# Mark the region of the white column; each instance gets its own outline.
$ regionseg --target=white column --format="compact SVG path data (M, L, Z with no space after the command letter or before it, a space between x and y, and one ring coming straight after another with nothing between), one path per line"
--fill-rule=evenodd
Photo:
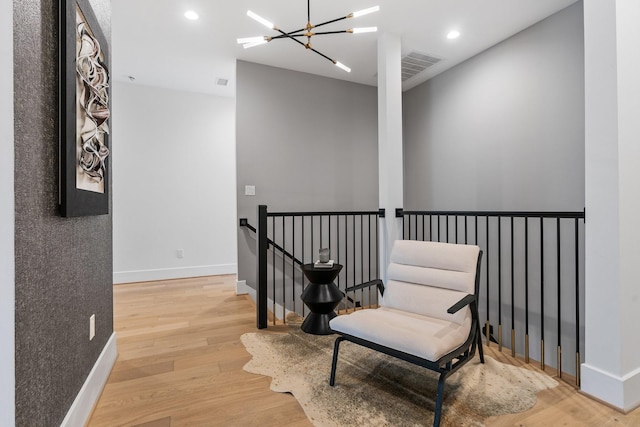
M640 405L640 334L636 331L640 321L640 274L637 266L640 260L640 89L640 51L637 44L640 39L640 3L636 0L584 0L585 57L585 119L586 251L585 362L582 366L582 391L625 411Z
M13 3L8 1L0 3L0 344L0 376L4 385L0 388L0 425L11 426L15 424L15 351L14 330L15 284L14 225L14 160L13 81Z
M403 207L403 152L402 129L401 39L395 35L384 33L378 38L378 159L379 181L379 207L385 209L386 214L382 224L380 238L380 252L381 278L386 281L386 268L388 264L390 251L394 240L402 238L401 221L395 217L395 209Z

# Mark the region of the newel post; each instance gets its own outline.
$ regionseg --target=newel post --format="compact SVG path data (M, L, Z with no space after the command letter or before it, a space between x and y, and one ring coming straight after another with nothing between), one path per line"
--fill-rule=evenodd
M256 245L256 264L257 268L256 272L257 310L257 329L263 329L267 328L268 319L267 318L267 253L268 249L267 228L267 205L258 205L257 210Z

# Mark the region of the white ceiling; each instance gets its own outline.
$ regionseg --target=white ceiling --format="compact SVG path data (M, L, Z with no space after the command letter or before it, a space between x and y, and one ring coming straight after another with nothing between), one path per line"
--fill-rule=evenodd
M112 74L114 79L128 81L128 76L135 76L135 83L226 96L235 96L235 63L238 59L376 86L377 33L315 36L312 40L315 49L353 68L351 73L344 72L325 59L289 40L277 40L246 50L235 41L239 37L277 34L246 16L248 8L268 19L285 31L292 31L306 26L307 2L300 0L112 0ZM311 24L327 21L378 4L381 11L363 17L341 21L324 27L328 31L357 27L378 26L378 33L387 32L401 36L403 56L414 49L444 59L403 84L403 90L408 89L438 74L577 1L573 0L311 0ZM189 22L183 15L189 9L196 11L201 19ZM448 40L445 35L454 28L462 34L458 39ZM227 87L216 85L216 78L230 79Z

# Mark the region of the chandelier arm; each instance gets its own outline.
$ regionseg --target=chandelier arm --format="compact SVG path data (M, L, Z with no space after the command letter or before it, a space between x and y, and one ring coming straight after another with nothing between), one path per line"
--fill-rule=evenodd
M294 37L306 37L306 35L304 34L293 34L287 33L289 34L274 36L272 36L271 39L284 39Z
M319 55L328 60L334 64L336 64L336 61L332 59L326 55L320 52L313 48L308 49L314 52Z
M334 64L337 62L335 61L326 55L320 52L313 48L310 48L302 42L298 40L292 36L279 29L276 31L279 31L284 36L289 38L294 41L298 43L307 49L312 51L319 55L328 60Z
M313 28L315 28L326 25L343 20L350 18L348 17L350 16L345 16L343 17L342 17L327 21L313 26Z
M298 40L293 36L279 29L276 30L281 33L284 39L284 37L286 37L300 44L306 48L308 47L302 42ZM280 37L278 36L277 36L275 37Z
M346 33L350 32L347 30L341 30L339 31L335 31L321 32L313 33L314 37L316 35L324 35L333 34Z
M307 37L307 35L305 34L294 34L288 33L285 35L280 35L271 37L272 41L274 39L281 39L293 37ZM337 31L323 32L313 33L313 36L320 35L336 34L345 33L350 33L350 31L348 30L339 30L341 31Z

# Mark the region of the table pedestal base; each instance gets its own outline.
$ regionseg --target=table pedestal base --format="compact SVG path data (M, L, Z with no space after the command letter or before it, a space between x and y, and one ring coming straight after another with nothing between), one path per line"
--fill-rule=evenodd
M329 313L309 313L302 324L301 328L304 332L317 335L329 335L333 333L329 327L329 321L338 315L333 311Z

